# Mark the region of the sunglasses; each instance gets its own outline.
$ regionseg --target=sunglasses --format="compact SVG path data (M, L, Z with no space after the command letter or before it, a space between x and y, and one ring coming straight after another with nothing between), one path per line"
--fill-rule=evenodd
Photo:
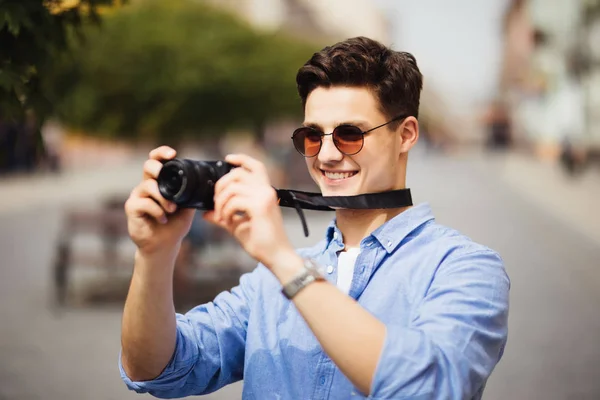
M324 136L331 135L335 146L343 155L354 155L361 151L364 144L364 135L393 122L407 118L409 116L400 115L385 123L365 131L354 125L350 124L343 124L336 127L332 133L325 133L313 127L301 127L295 130L291 138L297 151L305 157L313 157L318 154L322 146Z

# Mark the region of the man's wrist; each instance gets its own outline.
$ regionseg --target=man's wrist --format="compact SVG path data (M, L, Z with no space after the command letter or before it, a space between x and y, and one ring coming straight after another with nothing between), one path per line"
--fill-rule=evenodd
M148 253L137 249L134 257L135 263L135 267L140 267L146 269L157 269L163 271L172 273L179 249L179 245L175 248L168 251L156 252Z
M301 272L288 283L283 285L282 292L285 296L287 298L291 300L301 291L306 287L315 282L320 281L324 281L325 279L318 264L313 259L307 258L303 258L304 267Z
M280 252L267 267L279 281L283 285L288 283L301 273L304 268L304 260L293 249L289 251Z

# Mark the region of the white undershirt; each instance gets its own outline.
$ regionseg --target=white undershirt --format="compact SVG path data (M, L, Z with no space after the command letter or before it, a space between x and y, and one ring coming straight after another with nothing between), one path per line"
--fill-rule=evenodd
M349 248L345 251L339 253L338 262L338 266L337 285L339 289L348 294L352 283L354 271L356 260L360 252L360 248Z

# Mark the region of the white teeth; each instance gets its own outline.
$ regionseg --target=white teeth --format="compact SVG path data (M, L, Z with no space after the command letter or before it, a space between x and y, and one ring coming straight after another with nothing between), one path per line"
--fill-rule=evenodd
M330 172L324 171L325 176L329 179L334 180L346 179L354 175L356 173L354 172Z

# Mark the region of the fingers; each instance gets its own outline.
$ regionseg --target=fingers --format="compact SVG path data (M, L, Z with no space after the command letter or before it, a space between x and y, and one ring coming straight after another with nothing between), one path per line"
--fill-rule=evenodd
M252 177L252 173L248 171L241 168L235 168L226 174L217 181L215 185L215 199L227 187L233 183L238 182L249 182Z
M276 192L269 184L268 179L264 182L259 173L248 171L241 168L236 168L217 181L215 186L214 203L215 203L214 210L215 211L214 218L217 221L226 220L227 218L224 214L223 208L232 198L243 197L249 200L252 199L257 206L251 209L255 212L263 212L265 207L269 207L276 204L277 198Z
M222 207L220 218L220 221L226 225L226 226L231 227L231 225L235 225L250 218L248 214L249 207L248 206L248 199L244 197L239 196L235 196L230 198Z
M215 217L215 213L214 210L210 210L212 211L205 211L202 215L203 219L211 223L219 225L218 224L218 222Z
M229 221L225 220L216 219L214 211L206 211L202 216L204 220L226 230L228 232L233 235L235 235L235 231L242 227L246 224L250 222L250 218L244 213L234 213L232 218Z
M248 171L253 172L265 172L266 174L266 169L263 163L247 155L241 154L233 154L225 156L225 161L234 165L237 165Z
M154 159L160 161L165 160L169 160L175 157L176 155L176 151L170 147L166 146L161 146L157 148L156 148L151 151L150 150L149 157L150 159Z
M163 164L159 161L155 159L149 159L144 162L143 171L143 180L152 179L156 180L157 179L160 172Z
M215 194L214 201L214 207L215 219L218 220L222 219L222 208L232 197L237 196L249 194L249 187L240 183L236 181L227 185L217 194Z
M255 186L265 184L270 185L270 181L267 172L267 170L263 163L246 155L229 155L224 158L228 162L235 165L238 165L242 168L235 168L218 180L215 186L215 194L218 194L221 190L232 182L241 181Z
M162 167L162 161L173 159L176 155L176 151L170 147L166 146L161 146L154 149L149 153L149 159L144 163L143 172L143 179L157 179L159 173Z
M132 197L150 198L157 203L166 211L170 213L174 212L177 208L176 204L163 198L158 188L158 184L156 180L152 179L147 179L137 186L132 193Z
M158 204L150 198L132 197L125 204L125 210L127 214L133 216L137 217L148 216L163 224L167 223L167 216L163 208Z

